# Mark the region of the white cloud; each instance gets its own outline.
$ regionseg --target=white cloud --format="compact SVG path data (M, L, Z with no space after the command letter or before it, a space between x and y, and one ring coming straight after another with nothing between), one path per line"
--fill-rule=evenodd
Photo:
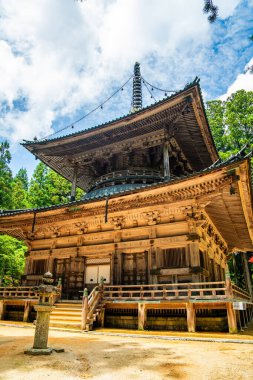
M0 27L0 104L3 108L2 117L0 121L0 136L8 138L13 142L23 139L30 139L36 136L40 138L52 132L52 124L61 117L72 116L85 104L90 107L112 92L112 81L122 83L132 71L134 61L141 60L143 73L149 77L155 77L157 82L168 83L177 89L189 79L194 77L193 72L201 66L206 59L205 54L200 48L211 43L210 25L202 12L203 0L195 0L189 4L189 0L87 0L81 3L73 0L0 0L0 10L2 17ZM216 0L222 18L232 14L239 0ZM22 111L16 103L24 97L26 101L26 109Z
M218 6L219 10L219 17L224 19L232 15L234 11L237 6L242 1L240 0L215 0L214 4Z
M247 91L253 91L253 58L252 58L245 67L245 69L244 73L239 74L236 79L229 87L226 93L220 97L221 100L225 100L231 95L237 91L243 89Z

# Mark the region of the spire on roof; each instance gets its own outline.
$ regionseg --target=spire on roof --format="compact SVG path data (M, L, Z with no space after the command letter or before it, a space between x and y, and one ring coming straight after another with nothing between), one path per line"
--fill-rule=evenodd
M134 112L140 110L142 107L142 87L140 69L140 65L137 61L134 66L133 88L132 110Z

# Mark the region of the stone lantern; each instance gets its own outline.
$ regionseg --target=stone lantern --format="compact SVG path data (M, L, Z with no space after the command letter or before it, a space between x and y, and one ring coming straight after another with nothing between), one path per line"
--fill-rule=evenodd
M25 354L38 355L49 355L52 353L53 349L47 346L48 340L49 324L50 318L50 314L53 309L56 298L59 293L59 289L52 285L54 281L52 274L48 272L43 275L42 284L38 287L33 288L39 295L39 300L38 305L33 306L37 312L36 326L33 347L30 349L25 351ZM55 350L60 352L65 350Z

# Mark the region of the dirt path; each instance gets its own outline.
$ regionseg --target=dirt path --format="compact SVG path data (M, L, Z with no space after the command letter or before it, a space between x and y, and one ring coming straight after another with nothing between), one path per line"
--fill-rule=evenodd
M55 331L50 331L50 338L49 342L51 347L61 347L65 349L65 353L54 353L50 356L40 356L36 357L23 354L23 350L32 346L34 330L30 328L23 328L0 326L0 380L43 380L47 379L68 380L88 379L107 380L115 379L120 380L137 380L141 379L150 380L170 379L219 380L244 380L253 378L253 344L221 343L193 342L165 341L152 338L128 337L83 334Z

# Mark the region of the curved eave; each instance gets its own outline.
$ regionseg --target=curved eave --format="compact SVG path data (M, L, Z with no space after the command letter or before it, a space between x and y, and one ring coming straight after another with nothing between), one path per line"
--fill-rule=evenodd
M141 110L135 113L90 129L67 136L50 140L38 142L27 142L22 145L48 166L57 172L71 182L73 178L74 167L73 163L75 159L83 160L88 154L92 155L98 149L110 149L114 144L124 141L131 142L134 138L135 133L138 139L146 134L150 129L160 131L166 120L156 124L155 119L168 112L167 125L170 125L169 113L185 101L186 97L192 97L191 112L176 123L176 131L174 135L186 156L189 161L195 166L194 170L198 171L207 167L217 160L218 156L205 114L200 88L198 82L195 82L185 89L163 100ZM87 189L94 178L89 178L85 172L80 172L77 181L77 186L87 191Z

